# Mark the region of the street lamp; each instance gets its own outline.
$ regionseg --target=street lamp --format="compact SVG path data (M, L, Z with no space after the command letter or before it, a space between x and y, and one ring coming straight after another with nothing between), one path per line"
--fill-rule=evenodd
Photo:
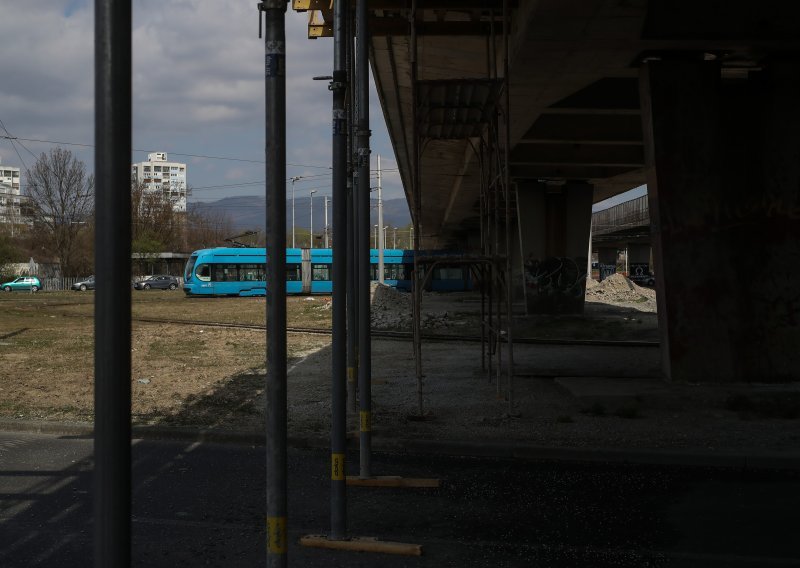
M292 232L292 248L295 248L295 194L294 187L295 181L300 180L302 176L294 176L290 178L291 180L291 188L292 186L291 195L291 210L292 214L291 218Z
M314 248L313 237L313 194L317 192L317 190L311 190L310 193L310 244L309 248L312 249Z
M374 226L374 247L372 248L378 249L378 226L376 223Z
M396 241L397 231L397 227L393 227L393 249L396 249L397 242Z

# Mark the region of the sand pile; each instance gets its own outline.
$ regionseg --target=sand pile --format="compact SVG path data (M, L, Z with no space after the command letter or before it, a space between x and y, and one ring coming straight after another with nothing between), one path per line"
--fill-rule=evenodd
M615 274L598 283L592 279L587 279L586 296L586 300L617 304L640 303L650 303L655 304L656 299L655 290L639 286L621 274Z

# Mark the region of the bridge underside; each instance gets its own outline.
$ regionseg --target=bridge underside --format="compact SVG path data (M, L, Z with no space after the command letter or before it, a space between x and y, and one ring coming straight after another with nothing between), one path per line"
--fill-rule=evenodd
M537 294L580 296L581 302L557 302L569 311L582 309L583 286L591 204L647 183L666 377L681 380L780 380L800 378L796 345L800 344L800 306L794 283L800 281L800 204L800 115L800 25L791 2L776 0L529 0L494 2L484 0L370 1L372 69L414 221L426 248L455 246L514 257L514 280L523 283L529 309ZM574 276L551 279L543 290L536 269L550 256L566 258ZM507 245L498 233L513 235ZM570 281L563 290L552 283Z

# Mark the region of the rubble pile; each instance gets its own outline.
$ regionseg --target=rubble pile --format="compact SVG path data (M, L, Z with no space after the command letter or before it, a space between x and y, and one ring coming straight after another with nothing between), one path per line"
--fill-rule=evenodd
M413 298L411 294L374 281L371 285L371 326L376 329L410 329L412 325L412 304ZM423 309L421 316L421 327L430 329L431 328L445 327L451 322L447 311L427 311Z
M598 283L592 279L587 279L586 294L586 299L596 301L608 303L641 303L650 302L655 303L656 299L655 294L655 290L639 286L621 274L614 274Z

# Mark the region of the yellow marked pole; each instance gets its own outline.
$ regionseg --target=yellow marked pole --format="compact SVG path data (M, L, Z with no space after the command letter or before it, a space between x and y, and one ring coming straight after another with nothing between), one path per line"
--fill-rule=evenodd
M360 432L371 432L371 411L360 411Z
M287 533L286 529L287 521L287 517L267 517L267 541L268 554L287 554Z
M331 456L331 479L334 481L345 481L345 453L333 453Z

